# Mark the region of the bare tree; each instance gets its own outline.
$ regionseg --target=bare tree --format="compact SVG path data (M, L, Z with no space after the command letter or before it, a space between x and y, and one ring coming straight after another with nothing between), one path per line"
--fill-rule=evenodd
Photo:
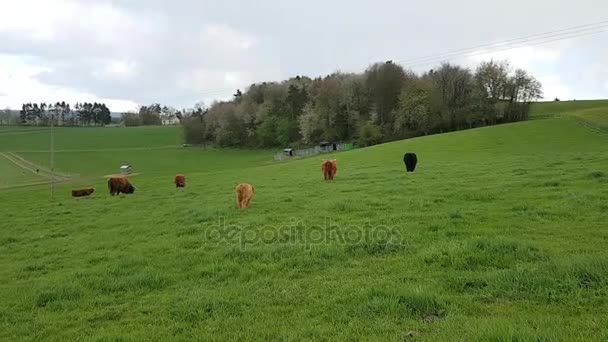
M487 62L482 62L477 68L475 75L475 82L482 94L487 98L491 99L496 102L505 95L509 81L509 73L510 67L507 61L499 62L491 61Z
M399 99L406 75L406 71L400 65L390 62L384 63L377 63L368 68L365 73L366 77L366 83L372 104L376 109L378 116L378 125L382 128L392 128L394 121L394 113L398 106Z
M431 103L432 109L440 114L440 120L444 122L444 128L451 130L458 129L460 123L459 116L467 113L472 102L473 86L473 77L470 70L454 65L445 62L441 67L433 72L430 76L433 81L434 95Z

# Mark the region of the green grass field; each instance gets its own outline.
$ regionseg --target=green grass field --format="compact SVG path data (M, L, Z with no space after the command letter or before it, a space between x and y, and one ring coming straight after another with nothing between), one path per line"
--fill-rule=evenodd
M22 186L28 184L43 182L45 181L45 179L31 172L25 170L16 165L6 158L0 153L0 189L17 186Z
M204 150L179 147L179 131L164 128L138 129L107 128L112 141L102 145L70 139L70 134L86 137L80 130L65 129L56 165L63 171L82 175L78 182L98 188L91 198L71 199L68 192L74 184L59 185L55 200L50 200L47 186L0 190L0 274L0 340L247 340L278 339L282 340L567 341L608 340L608 136L594 129L608 118L608 109L589 127L569 118L568 109L561 113L553 118L417 138L332 155L339 161L336 182L323 183L319 166L322 156L275 164L270 151ZM102 177L124 162L131 162L140 174L131 179L138 189L132 196L110 197ZM8 150L44 165L47 159L42 132L11 138ZM236 210L233 190L238 182L252 182L258 191L249 210ZM406 174L402 159L406 151L416 151L420 162L415 173ZM177 191L171 181L176 172L185 172L189 186ZM103 128L91 129L91 140L105 141Z
M137 127L133 128L111 127L68 127L55 129L55 150L83 151L87 152L105 150L113 150L129 148L158 148L181 145L182 141L178 127ZM0 129L0 152L5 151L20 152L25 151L32 152L49 151L50 133L50 128L24 127L25 128Z

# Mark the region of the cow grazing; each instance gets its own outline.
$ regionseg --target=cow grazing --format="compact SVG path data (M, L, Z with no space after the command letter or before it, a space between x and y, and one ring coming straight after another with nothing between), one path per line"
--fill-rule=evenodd
M129 181L126 177L112 177L108 179L108 188L112 196L117 195L121 193L128 194L132 194L135 192L135 188Z
M329 181L333 180L337 171L337 166L336 159L333 159L329 160L323 160L322 164L321 165L321 170L324 176L324 181Z
M414 172L417 162L417 157L415 153L413 153L407 152L409 153L405 153L403 160L405 164L407 173L408 172Z
M235 189L236 193L236 197L237 205L239 209L248 208L253 197L255 193L255 187L250 184L245 183L241 183Z
M179 174L175 176L175 180L174 180L176 188L182 188L186 186L186 179L184 175Z
M76 189L71 191L72 197L86 197L90 195L94 192L94 188L85 188L81 189Z

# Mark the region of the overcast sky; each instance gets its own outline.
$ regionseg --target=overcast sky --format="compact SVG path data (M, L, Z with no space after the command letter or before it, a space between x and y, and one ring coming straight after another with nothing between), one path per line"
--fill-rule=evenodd
M406 61L413 58L575 26L608 20L608 0L582 0L559 3L547 0L513 0L509 1L465 0L458 1L318 0L297 1L275 0L261 1L163 0L0 0L0 108L20 108L22 102L89 101L105 101L114 112L135 109L137 105L158 102L180 108L229 96L238 88L244 89L253 82L280 80L297 75L317 76L336 71L362 71L372 62L389 60ZM510 59L512 66L528 69L542 82L546 98L558 97L565 99L608 98L608 32L517 49L483 54L477 51L452 61L470 66L484 59ZM417 71L431 68L433 64L412 66Z

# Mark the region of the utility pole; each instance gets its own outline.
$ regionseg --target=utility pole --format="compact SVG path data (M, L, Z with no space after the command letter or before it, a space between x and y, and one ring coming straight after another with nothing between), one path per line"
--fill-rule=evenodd
M51 112L51 120L50 141L50 150L51 148L50 158L51 190L51 199L55 198L54 197L55 186L54 165L54 115L53 111L49 111Z

